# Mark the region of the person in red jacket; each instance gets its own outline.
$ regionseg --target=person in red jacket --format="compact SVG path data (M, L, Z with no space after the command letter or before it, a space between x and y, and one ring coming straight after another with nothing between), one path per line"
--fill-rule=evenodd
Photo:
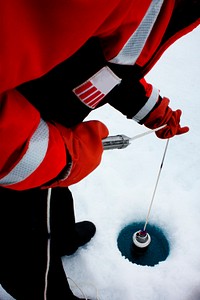
M0 261L0 282L4 289L17 300L28 299L33 300L78 299L69 288L68 281L62 265L61 256L71 255L81 246L85 245L94 236L96 229L92 222L84 221L76 223L73 205L73 200L69 187L81 180L93 171L100 163L103 151L102 141L108 134L108 129L100 120L84 121L90 112L108 103L127 117L152 129L165 125L163 129L156 132L157 137L165 139L188 132L189 127L180 125L181 110L173 111L169 106L170 99L160 96L159 89L146 82L144 78L168 47L184 35L190 32L199 25L200 0L161 0L149 1L130 0L64 1L13 0L0 3L0 35L2 43L0 49L0 140L2 141L0 149L0 232L1 238Z

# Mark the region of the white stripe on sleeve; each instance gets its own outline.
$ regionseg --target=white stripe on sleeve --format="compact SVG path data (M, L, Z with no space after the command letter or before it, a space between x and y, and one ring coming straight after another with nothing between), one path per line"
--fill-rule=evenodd
M157 88L153 87L152 92L148 100L138 113L132 118L134 121L139 122L152 110L156 103L158 99L159 95L159 90Z
M28 148L26 152L19 162L18 163L7 175L0 179L0 184L3 185L9 185L18 183L24 180L32 174L39 166L43 160L46 154L48 146L49 140L49 129L47 124L41 119L39 125L32 136L30 140Z

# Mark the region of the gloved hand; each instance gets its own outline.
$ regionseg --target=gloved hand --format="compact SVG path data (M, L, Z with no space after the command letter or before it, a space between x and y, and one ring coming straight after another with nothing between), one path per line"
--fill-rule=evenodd
M144 123L145 126L151 129L155 129L165 124L167 125L162 129L155 132L158 137L162 139L165 139L173 137L174 135L178 135L183 134L189 131L189 129L187 126L183 127L181 127L180 123L180 119L182 112L182 111L178 109L179 110L173 111L168 105L170 100L164 97L161 101L159 105L152 111L147 119Z
M51 183L47 183L44 188L55 187L65 187L76 183L85 177L95 169L100 163L103 150L102 139L108 136L108 129L104 124L99 121L87 121L83 122L72 128L67 128L59 124L55 124L62 136L68 152L71 159L71 166L62 171L56 179L51 181Z

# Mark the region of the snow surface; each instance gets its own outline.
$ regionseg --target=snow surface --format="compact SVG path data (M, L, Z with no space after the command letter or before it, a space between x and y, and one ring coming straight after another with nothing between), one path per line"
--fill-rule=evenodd
M81 182L70 187L74 195L76 216L77 221L88 219L96 224L97 231L95 236L88 245L81 248L72 256L63 258L63 262L71 288L78 297L84 298L82 292L90 299L111 300L200 300L200 233L199 229L200 221L200 137L199 133L200 107L200 59L199 55L200 43L200 26L170 47L145 79L161 90L161 95L171 99L170 106L174 109L180 108L183 112L181 124L190 126L189 133L170 139L169 145L148 223L160 227L168 240L170 245L170 253L166 260L152 267L133 264L122 256L117 246L117 238L121 229L130 223L140 221L145 222L164 151L166 140L158 139L153 133L132 142L126 149L104 151L101 165L91 174ZM125 118L118 112L109 106L105 106L91 113L88 119L97 119L103 121L109 129L110 135L123 134L132 137L149 129ZM0 289L0 299L5 300L14 299Z

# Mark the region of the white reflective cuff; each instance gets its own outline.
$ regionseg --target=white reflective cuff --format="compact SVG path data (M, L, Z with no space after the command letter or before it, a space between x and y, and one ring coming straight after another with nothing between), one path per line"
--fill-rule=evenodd
M49 140L49 129L47 124L41 119L39 125L32 136L30 140L28 148L26 152L19 162L18 163L7 175L0 179L0 184L3 185L10 185L18 183L24 180L32 174L39 166L44 159L47 151Z
M138 113L132 118L134 121L139 122L144 118L146 117L148 113L152 110L156 103L158 99L159 95L159 90L157 88L153 87L152 92L148 100Z

